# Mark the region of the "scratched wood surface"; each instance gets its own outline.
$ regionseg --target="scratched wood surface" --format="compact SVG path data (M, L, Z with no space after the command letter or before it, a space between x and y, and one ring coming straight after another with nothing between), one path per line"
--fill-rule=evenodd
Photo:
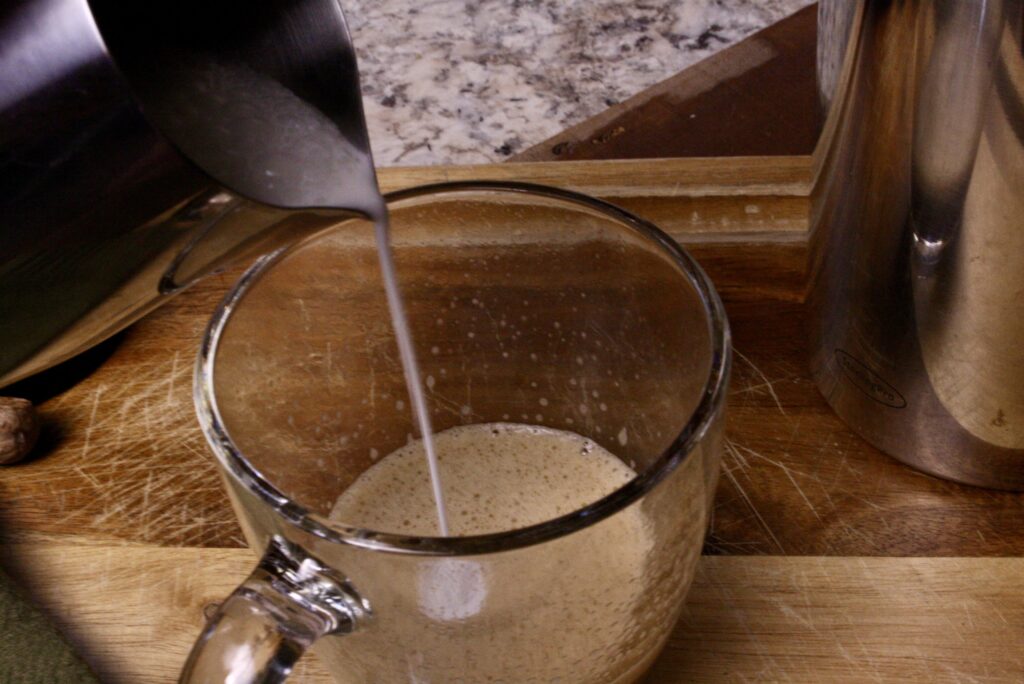
M650 684L673 684L696 681L842 681L1015 682L1024 677L1024 654L1019 645L1024 624L1024 559L927 559L713 556L703 558L680 622L646 681ZM248 573L254 560L249 550L121 546L33 545L2 548L0 559L34 595L108 684L153 684L173 681L203 621L203 608L223 597ZM300 660L292 681L314 684L331 682L315 655Z
M392 170L383 175L386 188L461 177L511 177L581 188L650 216L691 249L722 293L733 327L736 357L729 399L728 434L723 474L706 551L710 553L854 556L1011 556L1024 554L1024 500L1021 495L969 488L931 478L899 465L855 436L832 414L807 376L801 301L805 251L807 158L752 158L748 159L498 165L490 167ZM92 354L95 367L77 383L41 403L45 437L36 459L0 473L0 530L7 541L39 539L219 547L243 545L194 417L190 398L192 365L201 332L215 305L236 276L237 270L207 279L128 330L118 341ZM57 391L59 378L25 389L45 394Z

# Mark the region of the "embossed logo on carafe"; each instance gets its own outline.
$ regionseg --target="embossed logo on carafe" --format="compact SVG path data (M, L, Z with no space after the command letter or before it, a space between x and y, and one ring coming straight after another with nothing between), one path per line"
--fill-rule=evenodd
M835 349L835 358L838 365L849 380L859 389L872 399L879 403L892 408L904 408L907 404L905 399L896 388L887 382L865 364L841 349Z

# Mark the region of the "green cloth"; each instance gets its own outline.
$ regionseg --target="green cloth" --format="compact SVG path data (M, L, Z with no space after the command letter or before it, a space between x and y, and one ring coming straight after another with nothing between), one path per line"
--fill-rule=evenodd
M98 684L98 680L85 663L74 652L59 632L7 575L0 569L0 684Z

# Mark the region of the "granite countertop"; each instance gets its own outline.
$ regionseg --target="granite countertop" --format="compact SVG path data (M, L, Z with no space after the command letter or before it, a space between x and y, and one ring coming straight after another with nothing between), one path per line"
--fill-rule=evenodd
M359 57L366 114L376 165L467 164L500 161L594 115L811 3L805 0L489 0L345 0L344 5Z

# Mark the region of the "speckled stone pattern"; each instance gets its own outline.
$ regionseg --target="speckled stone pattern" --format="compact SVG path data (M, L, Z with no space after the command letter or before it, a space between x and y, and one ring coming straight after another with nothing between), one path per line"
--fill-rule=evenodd
M584 120L811 3L805 0L490 0L347 0L343 4L358 51L366 112L375 161L379 165L462 164L499 161Z

